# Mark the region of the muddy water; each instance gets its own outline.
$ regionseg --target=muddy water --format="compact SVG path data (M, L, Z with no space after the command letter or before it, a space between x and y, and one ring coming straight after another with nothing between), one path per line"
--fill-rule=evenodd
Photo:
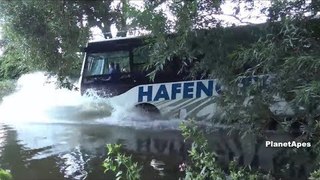
M10 169L16 179L28 179L32 180L39 179L113 179L113 174L103 174L102 163L106 156L105 145L108 143L122 143L127 153L133 154L134 159L144 166L143 173L143 179L177 179L178 175L178 164L184 160L186 148L178 132L170 130L140 130L124 127L96 124L51 124L32 123L15 126L0 125L0 163L2 168ZM152 159L162 160L166 164L164 172L160 172L149 166Z
M80 96L79 92L56 88L56 78L47 76L42 71L22 76L16 83L16 89L10 95L3 97L0 106L0 167L11 171L15 179L113 179L114 174L105 174L101 164L106 157L106 143L122 143L127 154L132 154L135 160L144 165L143 174L144 179L177 179L179 173L177 165L185 159L186 149L181 136L177 130L181 120L172 119L168 120L161 119L153 120L142 116L128 107L120 107L106 99L95 96L86 97ZM160 160L166 164L164 171L160 172L151 167L149 162L153 159Z

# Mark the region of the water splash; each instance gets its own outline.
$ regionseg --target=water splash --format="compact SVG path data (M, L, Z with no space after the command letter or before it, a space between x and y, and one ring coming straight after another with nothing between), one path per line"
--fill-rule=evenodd
M23 75L17 82L16 90L8 96L4 97L2 102L0 105L0 122L10 123L10 124L33 123L77 123L90 124L95 123L122 126L128 126L136 128L177 129L181 121L177 119L159 119L155 120L141 115L130 106L126 107L120 106L119 99L113 98L101 98L97 96L81 96L79 91L72 91L63 88L59 89L56 84L57 80L57 76L50 76L43 72L37 72Z
M21 77L17 82L16 90L10 95L3 98L3 102L0 106L0 122L9 122L13 123L20 122L55 122L59 120L75 120L94 119L98 117L108 116L112 110L112 107L106 101L96 97L82 97L79 92L66 89L60 89L56 87L57 78L54 76L49 76L42 72L35 72L37 73L26 74Z

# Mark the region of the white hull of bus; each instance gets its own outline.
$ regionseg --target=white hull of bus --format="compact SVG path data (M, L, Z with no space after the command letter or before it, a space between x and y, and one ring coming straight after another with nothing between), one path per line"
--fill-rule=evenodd
M221 89L216 80L208 79L210 80L203 80L187 81L164 83L140 85L135 87L120 95L110 99L114 105L119 106L116 108L124 108L129 109L140 104L148 104L156 107L160 111L161 115L167 118L175 118L184 119L193 118L197 120L208 120L217 117L221 117L222 113L221 109L217 106L216 99ZM289 115L293 113L291 109L287 103L279 99L279 102L271 106L270 110L276 114L285 114Z

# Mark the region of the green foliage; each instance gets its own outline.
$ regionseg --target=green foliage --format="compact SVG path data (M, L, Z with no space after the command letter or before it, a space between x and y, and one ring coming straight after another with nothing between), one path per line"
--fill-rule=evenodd
M208 143L201 132L200 132L194 124L189 127L185 124L182 124L180 127L182 134L185 138L187 140L192 139L193 141L191 149L188 151L190 160L189 166L187 166L185 178L187 180L191 180L195 179L195 180L216 179L225 179L225 175L223 171L218 165L216 161L216 157L214 153L210 152L208 149Z
M239 167L238 167L236 162L235 161L231 161L229 165L229 173L230 173L229 177L233 180L274 180L275 178L270 174L264 174L260 172L256 171L253 170L249 168Z
M131 29L138 28L144 30L151 31L154 39L152 41L148 41L150 50L150 64L146 67L150 69L154 67L154 71L149 74L151 78L154 78L156 72L161 71L168 61L172 61L174 57L178 56L184 59L186 63L195 59L196 55L192 53L194 51L189 51L186 46L189 42L187 41L191 34L192 28L197 27L197 23L202 24L204 19L210 19L210 16L202 19L205 15L200 11L203 10L208 11L213 14L218 13L220 1L199 1L176 1L173 3L169 3L165 4L166 1L160 1L156 2L150 1L145 1L145 7L142 11L133 7L128 8L128 14L132 17ZM167 5L169 11L165 12L159 7ZM175 21L169 18L173 16L177 19ZM167 36L174 31L175 35ZM182 71L184 67L180 67Z
M13 81L7 80L5 81L0 81L0 103L2 99L2 98L12 92L15 88L15 83Z
M0 180L13 180L13 178L9 171L1 169L0 170Z
M27 66L23 58L22 59L23 55L18 53L20 52L14 49L14 47L7 47L7 48L3 56L0 57L0 79L17 79L21 75L29 71L30 68Z
M250 168L238 167L235 161L230 162L229 166L227 171L223 169L221 164L219 164L217 160L217 156L208 147L208 143L200 129L198 129L194 121L190 121L190 124L181 124L180 128L185 139L192 141L192 146L190 150L188 156L190 159L189 165L187 166L184 179L189 180L197 179L198 180L213 179L217 180L218 179L226 179L230 178L233 180L243 180L247 179L254 180L267 179L269 180L274 178L270 174L266 174L253 170Z
M62 77L71 76L78 76L81 68L82 56L79 52L81 46L84 46L87 42L91 35L90 28L97 27L101 29L107 39L110 35L110 25L116 23L121 31L124 19L120 6L113 8L111 6L112 1L93 1L89 0L83 1L39 1L35 0L21 1L17 1L3 0L0 5L0 14L2 18L3 40L1 44L4 48L4 56L0 66L0 78L14 78L29 70L43 70L57 74Z
M63 73L65 67L70 68L69 64L75 62L75 58L72 58L71 54L76 52L77 47L73 44L78 44L79 34L79 29L75 23L71 24L73 20L67 12L59 7L59 3L53 3L40 1L28 1L24 2L18 1L13 2L4 2L0 7L3 11L1 12L5 19L4 30L5 38L8 39L8 45L13 47L20 55L19 59L23 59L27 64L35 69L46 70ZM63 53L66 51L70 51L73 47L73 51L68 54ZM62 61L64 61L63 66Z
M267 108L274 104L276 95L281 97L289 103L289 107L293 109L295 116L292 122L300 122L307 125L311 131L306 133L314 133L314 121L317 120L318 112L317 108L320 104L319 93L319 68L318 70L320 55L318 51L320 44L316 37L312 32L298 24L293 23L288 20L281 25L281 29L275 34L270 34L248 48L235 52L233 57L234 61L234 69L247 65L251 67L238 74L232 76L235 78L240 75L245 77L249 77L266 74L272 75L273 80L265 89L262 84L249 84L239 102L243 102L246 97L252 96L252 103L247 108L263 106ZM263 123L272 119L276 119L280 124L285 123L286 119L280 117L276 117L270 112L263 116L262 111L254 111L245 113L251 115L249 118L256 114L256 118L252 119L251 123L257 124L259 118L261 123L261 127ZM230 92L228 95L231 97L229 103L231 105L233 97L239 97L236 91ZM238 110L231 112L240 114ZM239 118L247 119L243 116ZM260 120L266 120L263 122ZM239 108L243 111L244 109Z
M316 180L320 179L320 169L313 171L310 175L309 180Z
M121 149L121 145L115 144L107 144L108 156L104 161L103 164L104 169L105 167L105 172L110 171L117 172L116 177L117 180L123 179L130 180L139 180L141 176L140 177L140 173L142 169L142 167L138 165L138 163L133 162L132 158L131 156L127 156L121 153L120 151Z

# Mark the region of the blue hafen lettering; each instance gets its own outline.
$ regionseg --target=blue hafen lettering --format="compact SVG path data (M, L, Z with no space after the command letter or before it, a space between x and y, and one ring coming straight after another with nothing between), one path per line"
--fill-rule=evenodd
M138 102L142 102L146 100L143 99L147 99L147 102L152 101L158 101L162 99L167 100L173 100L177 99L177 97L185 99L190 98L196 98L213 96L214 91L215 91L219 94L221 93L221 89L220 85L214 83L214 80L209 80L205 81L200 81L186 82L172 83L170 88L170 84L161 84L157 90L155 90L156 92L155 96L153 96L153 91L154 85L144 86L140 86L138 90ZM166 89L168 85L169 89Z
M160 85L160 86L154 99L154 101L158 101L160 98L164 98L164 100L168 100L170 99L165 85Z
M142 102L143 101L143 97L146 96L147 96L147 101L152 101L152 88L153 88L152 86L148 86L147 89L147 91L144 91L144 87L142 85L140 88L139 86L138 97L138 102Z
M201 96L201 92L205 92L203 93L208 96L212 96L213 94L213 81L211 80L209 81L208 82L208 86L206 87L203 82L197 82L196 89L196 98L200 98Z
M193 98L193 92L192 94L194 87L193 89L194 83L195 82L186 82L188 83L184 83L183 90L183 98Z
M176 99L178 93L181 93L181 83L174 83L173 85L172 83L171 98L172 100Z

